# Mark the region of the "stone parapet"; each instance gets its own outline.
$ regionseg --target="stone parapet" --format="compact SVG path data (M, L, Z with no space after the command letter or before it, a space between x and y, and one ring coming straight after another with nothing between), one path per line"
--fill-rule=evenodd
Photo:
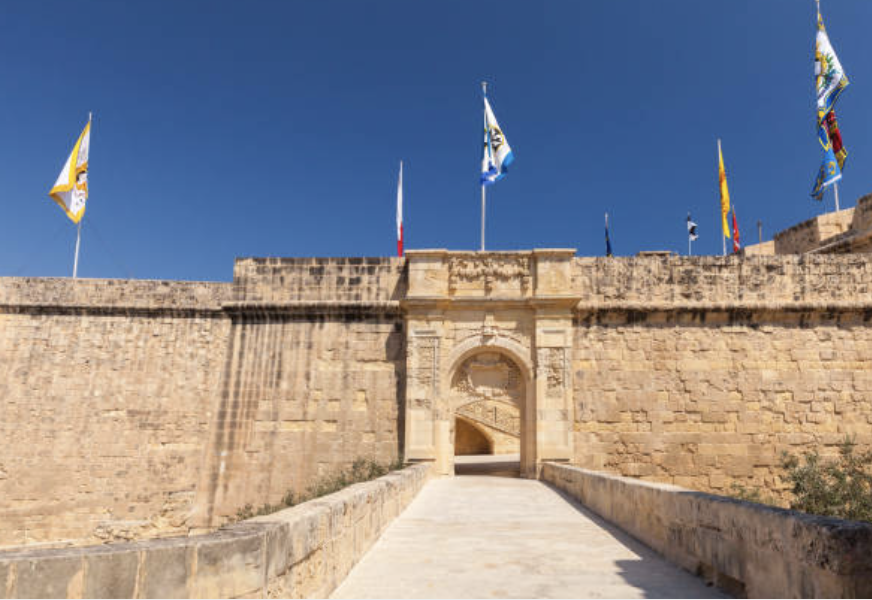
M779 310L801 305L820 306L846 301L872 307L872 262L864 255L811 255L731 257L706 257L577 258L573 259L573 284L581 309L612 305L665 307L675 309L693 309L701 306L742 307L763 304Z
M405 261L401 258L366 257L352 258L343 257L339 258L241 258L236 260L234 268L234 299L243 303L335 302L375 303L400 300L405 294Z
M207 535L75 548L0 553L0 598L94 598L105 597L153 598L328 597L391 521L401 513L427 481L431 467L426 464L420 464L274 514L248 520Z
M189 311L204 312L219 311L222 304L230 300L232 296L232 284L219 282L195 282L151 280L82 279L58 278L1 277L0 282L0 312L42 312L59 312L65 314L123 314L127 313Z
M645 482L554 463L545 463L540 478L572 496L585 506L689 571L700 575L738 597L832 597L836 598L865 597L872 595L872 525L810 515L693 491L670 485Z

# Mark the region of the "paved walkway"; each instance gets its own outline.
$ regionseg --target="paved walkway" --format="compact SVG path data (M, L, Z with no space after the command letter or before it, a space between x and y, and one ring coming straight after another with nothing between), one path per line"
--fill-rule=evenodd
M697 578L665 561L653 552L538 481L484 476L465 476L432 480L399 518L395 520L332 596L336 598L660 598L726 598Z

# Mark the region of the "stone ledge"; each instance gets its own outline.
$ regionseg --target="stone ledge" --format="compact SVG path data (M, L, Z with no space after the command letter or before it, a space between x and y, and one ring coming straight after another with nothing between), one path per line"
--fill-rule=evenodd
M338 492L276 513L248 520L205 535L86 547L0 552L0 598L44 597L49 598L125 597L138 598L167 597L189 598L234 597L327 597L393 519L405 509L430 476L430 464L417 464L372 481L354 485Z
M751 597L872 597L872 525L806 514L689 490L672 485L647 482L555 463L545 463L540 478L571 495L585 506L689 571L703 576L736 595Z
M219 312L222 303L232 299L232 284L224 282L199 282L156 280L43 278L27 277L0 277L0 310L7 312L13 307L25 311L43 311L60 310L78 313L88 313L105 311L117 313L158 312L176 311L183 312Z
M256 302L229 302L222 305L224 311L235 314L239 313L271 315L289 315L293 316L314 314L321 315L363 315L382 316L386 315L395 316L401 314L400 301L365 302L345 301L324 301Z

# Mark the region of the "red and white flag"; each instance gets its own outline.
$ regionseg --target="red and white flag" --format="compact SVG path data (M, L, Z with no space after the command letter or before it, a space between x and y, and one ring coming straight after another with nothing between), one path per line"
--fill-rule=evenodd
M404 253L403 240L403 164L401 160L400 166L397 195L396 220L397 234L397 252L399 257L402 257Z
M732 213L733 239L733 249L734 253L738 253L741 247L740 242L739 230L735 210L735 206L733 206Z

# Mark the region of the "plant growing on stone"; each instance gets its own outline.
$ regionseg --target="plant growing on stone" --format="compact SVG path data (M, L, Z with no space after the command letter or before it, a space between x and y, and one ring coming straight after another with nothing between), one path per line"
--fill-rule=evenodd
M387 464L379 463L371 459L356 458L349 467L341 470L331 475L319 478L307 488L306 493L299 497L295 495L293 491L288 490L279 504L264 504L256 509L250 503L237 510L235 521L240 521L255 517L274 513L303 502L334 493L351 485L375 479L395 470L404 468L404 462L402 457L398 457L395 461Z
M792 485L793 499L789 507L808 513L845 519L872 522L872 451L857 454L854 440L846 438L840 447L840 454L838 460L823 460L816 450L803 453L802 460L795 456L786 453L782 454L782 466L787 472L787 479Z
M760 489L754 488L748 488L740 484L734 482L731 486L730 496L740 500L762 504L777 506L778 502L775 498L763 494Z

